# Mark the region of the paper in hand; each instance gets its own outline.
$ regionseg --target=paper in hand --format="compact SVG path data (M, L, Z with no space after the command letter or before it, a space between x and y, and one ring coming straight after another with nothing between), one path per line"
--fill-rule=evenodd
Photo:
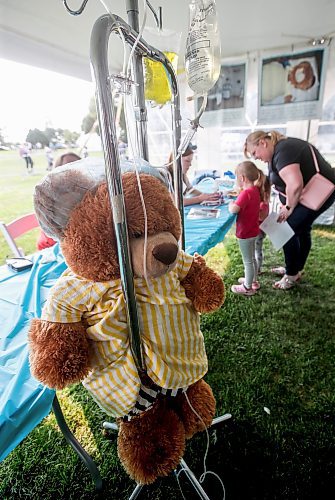
M276 250L280 250L285 243L287 243L294 234L294 231L286 221L281 223L277 222L278 214L272 211L268 216L262 223L259 228L264 231L268 236L271 242Z

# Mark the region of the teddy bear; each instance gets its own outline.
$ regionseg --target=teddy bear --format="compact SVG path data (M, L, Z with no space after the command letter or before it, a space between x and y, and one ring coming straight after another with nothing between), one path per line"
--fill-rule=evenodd
M145 371L137 370L130 343L113 217L120 217L111 207L103 161L87 158L50 172L35 188L34 201L36 215L44 232L59 242L68 268L53 286L39 318L32 319L29 331L30 364L32 375L50 388L61 389L70 384L82 382L99 406L118 423L118 455L127 473L139 484L149 484L175 469L183 456L186 440L210 425L215 413L215 401L211 388L203 379L208 369L204 340L200 328L200 313L215 311L224 301L224 285L221 277L207 266L202 255L187 255L180 247L181 218L163 177L156 168L144 164L135 170L134 165L124 166L121 177L133 274Z

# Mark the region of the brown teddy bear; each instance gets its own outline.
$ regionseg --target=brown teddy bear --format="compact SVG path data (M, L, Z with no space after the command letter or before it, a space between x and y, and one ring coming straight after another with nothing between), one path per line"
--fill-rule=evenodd
M211 424L215 411L215 400L210 388L203 378L207 371L207 361L203 337L199 325L199 313L210 312L221 306L224 300L224 286L220 277L207 266L200 255L189 256L177 245L181 234L181 219L162 177L156 169L146 166L140 169L139 178L145 206L144 212L136 174L132 168L122 174L122 181L141 337L146 373L138 373L130 347L125 304L121 284L117 247L113 219L103 165L93 159L86 159L53 171L36 186L34 199L36 213L42 228L48 235L59 240L68 268L53 286L40 318L32 321L29 333L31 371L36 378L51 388L60 389L72 383L82 382L102 409L118 421L118 455L129 475L142 485L152 483L157 477L169 474L179 464L184 452L186 439Z

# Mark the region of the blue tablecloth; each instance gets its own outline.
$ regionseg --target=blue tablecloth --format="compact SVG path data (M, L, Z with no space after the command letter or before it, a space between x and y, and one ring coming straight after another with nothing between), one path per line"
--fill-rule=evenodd
M192 207L192 206L185 207L185 252L192 254L196 252L202 255L204 255L219 242L222 241L226 234L234 223L236 216L228 212L228 204L219 206L220 214L218 218L206 219L188 219L187 216ZM200 208L200 205L195 205L194 208Z
M43 305L46 300L49 290L56 280L67 267L58 245L55 246L35 254L31 258L35 262L31 270L18 273L14 273L5 266L0 266L0 461L6 457L50 411L55 392L43 386L32 377L29 369L27 336L30 320L35 317L40 317ZM204 220L191 220L186 218L191 207L185 209L185 219L186 251L192 254L196 252L204 254L212 247L222 240L236 218L228 213L227 206L221 206L220 211L220 217L216 219Z
M31 257L34 262L32 270L18 273L11 271L5 266L0 266L0 461L5 458L12 449L49 413L55 392L43 386L32 377L29 369L27 337L30 320L41 315L41 309L47 297L49 290L57 278L66 269L66 265L57 245Z

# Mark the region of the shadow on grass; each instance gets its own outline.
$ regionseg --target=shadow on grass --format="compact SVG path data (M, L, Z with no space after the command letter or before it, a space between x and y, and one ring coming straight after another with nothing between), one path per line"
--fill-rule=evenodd
M253 500L313 500L317 498L330 499L327 493L331 487L335 485L335 457L333 441L330 437L335 435L333 418L335 405L320 401L320 411L314 408L299 415L287 415L278 423L253 417L244 418L241 414L210 429L210 443L206 466L207 470L217 474L223 482L227 499L234 500L248 499ZM63 459L67 466L67 482L72 491L70 498L97 499L128 498L136 484L128 478L117 458L116 445L116 433L107 438L101 430L105 415L91 405L95 406L94 402L87 401L86 391L80 387L74 387L69 395L69 400L82 405L87 421L87 425L93 433L97 448L95 457L104 480L104 491L96 495L88 473L78 460ZM157 480L155 484L144 488L139 498L150 500L183 498L175 477L172 473L168 478ZM188 442L185 458L188 465L199 479L204 470L203 460L206 448L206 433L201 433ZM212 474L208 474L203 484L205 491L212 500L223 499L223 492L219 480ZM187 500L199 498L183 473L179 477L180 488ZM112 490L117 496L110 496Z

